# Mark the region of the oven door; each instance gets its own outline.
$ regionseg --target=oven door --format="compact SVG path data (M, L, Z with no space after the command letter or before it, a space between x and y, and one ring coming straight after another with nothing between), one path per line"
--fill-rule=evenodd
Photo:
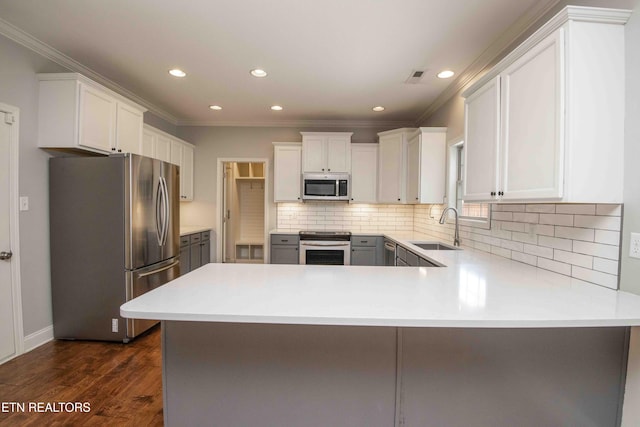
M319 265L350 265L351 246L350 241L300 241L299 260L300 264Z

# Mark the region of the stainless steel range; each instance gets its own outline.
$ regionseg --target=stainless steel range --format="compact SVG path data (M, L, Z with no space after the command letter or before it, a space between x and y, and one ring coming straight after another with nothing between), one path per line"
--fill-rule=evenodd
M300 264L330 265L350 265L351 243L351 233L346 231L301 231L299 234L300 238L299 249L299 260Z

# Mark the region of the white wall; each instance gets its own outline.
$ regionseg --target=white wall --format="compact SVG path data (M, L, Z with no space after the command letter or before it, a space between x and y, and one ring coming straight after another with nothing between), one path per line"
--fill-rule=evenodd
M625 72L626 86L625 142L624 191L623 195L624 201L623 238L621 256L621 277L620 288L640 295L640 259L629 258L629 239L631 231L640 233L640 169L637 163L640 158L640 100L640 82L638 78L640 74L640 12L639 7L640 1L636 1L636 7L625 29L626 39L626 68Z
M20 108L19 151L19 195L29 197L30 211L20 212L19 220L22 302L24 333L28 335L52 325L51 293L50 284L48 194L48 153L37 148L38 102L38 82L35 73L46 72L66 72L63 68L0 35L0 101Z
M352 141L358 143L377 142L377 133L388 128L372 129L315 129L284 127L206 127L191 126L187 127L178 127L178 136L186 141L195 145L194 184L194 202L181 202L181 225L195 225L211 227L217 239L218 234L216 229L217 219L217 158L267 158L269 162L268 174L269 178L266 190L269 203L268 215L270 220L269 229L276 228L276 210L273 201L273 147L272 142L302 142L301 131L332 131L339 132L343 131L354 132Z

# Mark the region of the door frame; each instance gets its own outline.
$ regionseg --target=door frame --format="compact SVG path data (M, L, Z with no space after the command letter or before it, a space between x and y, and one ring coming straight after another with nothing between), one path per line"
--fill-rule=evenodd
M11 278L14 327L15 354L0 362L3 363L23 353L24 351L24 337L22 309L20 263L19 226L19 141L20 111L18 107L0 103L0 113L10 113L13 117L13 123L11 127L9 144L10 156L9 162L10 166L10 172L9 176L10 184L9 189L10 233L11 250L13 254L11 261Z
M222 229L223 225L222 206L224 163L230 162L249 163L264 163L264 234L263 257L265 264L269 257L269 202L270 198L269 191L269 158L237 157L217 158L217 185L216 208L216 226L217 234L221 237L216 239L216 262L220 263L223 262L222 257Z

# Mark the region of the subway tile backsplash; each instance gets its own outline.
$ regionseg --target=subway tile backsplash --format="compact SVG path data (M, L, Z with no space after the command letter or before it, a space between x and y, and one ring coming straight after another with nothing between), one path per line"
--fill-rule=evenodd
M466 225L460 225L461 245L465 246L614 289L618 289L618 280L622 205L612 204L493 204L490 229ZM431 235L446 242L452 241L454 229L452 222L441 225L437 222L444 206L438 205L377 205L330 203L290 203L277 204L277 225L278 229L298 231L302 229L366 231L415 231Z
M349 230L354 232L363 231L414 231L414 207L410 205L347 204L343 203L311 202L305 202L304 204L294 203L281 203L277 205L277 228L285 230Z
M490 230L461 224L460 231L462 245L484 251L613 289L618 289L618 280L622 205L602 204L493 204ZM446 241L453 239L453 224L449 223L441 225L437 222L443 206L416 206L414 212L414 228L417 231L435 236Z

